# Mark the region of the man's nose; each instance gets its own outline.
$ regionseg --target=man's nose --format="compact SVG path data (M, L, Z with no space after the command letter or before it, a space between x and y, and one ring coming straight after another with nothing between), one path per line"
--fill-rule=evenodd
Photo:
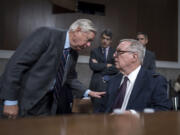
M117 53L115 52L114 51L113 57L115 58Z

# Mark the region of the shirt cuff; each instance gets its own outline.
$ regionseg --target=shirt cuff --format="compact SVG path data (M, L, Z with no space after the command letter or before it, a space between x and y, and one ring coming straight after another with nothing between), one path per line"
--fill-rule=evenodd
M18 101L16 99L15 101L5 100L4 103L4 105L8 105L6 106L10 105L8 106L13 105L17 105L18 103Z
M83 96L86 97L88 97L89 93L91 90L89 89L87 89L84 94Z

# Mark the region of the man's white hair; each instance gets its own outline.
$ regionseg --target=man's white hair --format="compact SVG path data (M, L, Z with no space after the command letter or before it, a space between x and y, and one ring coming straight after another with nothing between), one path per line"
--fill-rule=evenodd
M87 32L91 31L95 33L96 33L96 29L94 24L91 20L87 19L79 19L77 20L73 23L71 25L69 29L70 30L74 31L79 27L80 27L82 31Z
M145 47L142 45L143 44L138 41L134 39L123 39L119 41L121 42L119 43L126 41L131 43L132 44L128 47L128 51L135 52L138 54L138 57L141 64L143 64L143 60L145 55Z

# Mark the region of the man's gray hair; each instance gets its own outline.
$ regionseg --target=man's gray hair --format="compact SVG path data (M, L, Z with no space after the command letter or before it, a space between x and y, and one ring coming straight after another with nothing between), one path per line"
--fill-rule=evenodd
M71 25L69 29L70 30L74 31L79 27L80 27L82 31L87 32L91 31L95 33L96 33L96 29L94 24L91 20L87 19L79 19L77 20L73 23Z
M138 54L139 62L140 60L141 66L143 64L143 60L145 55L145 48L138 40L132 39L123 39L119 41L121 42L119 43L126 41L131 43L132 44L128 47L128 51L135 52Z

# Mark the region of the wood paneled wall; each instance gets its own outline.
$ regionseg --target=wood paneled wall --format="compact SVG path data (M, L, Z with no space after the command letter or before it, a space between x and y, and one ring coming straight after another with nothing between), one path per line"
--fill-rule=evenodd
M157 60L177 61L178 54L177 49L178 46L177 41L178 28L177 15L178 12L177 3L178 0L139 0L106 0L106 16L101 16L75 13L52 14L52 3L48 0L1 0L0 9L1 13L0 14L0 49L13 50L17 48L21 41L37 28L41 26L48 26L67 29L72 22L79 18L88 18L93 20L96 25L98 29L98 33L95 40L94 45L89 49L84 50L81 54L85 55L89 55L90 49L99 46L99 36L102 29L107 28L111 28L113 32L113 46L116 47L120 39L125 38L136 38L136 32L141 31L146 32L149 36L149 43L148 48L156 53Z
M137 29L140 31L145 31L149 36L149 44L148 48L152 50L156 53L158 60L173 61L177 61L178 55L178 5L177 0L145 0L138 0L138 24Z

